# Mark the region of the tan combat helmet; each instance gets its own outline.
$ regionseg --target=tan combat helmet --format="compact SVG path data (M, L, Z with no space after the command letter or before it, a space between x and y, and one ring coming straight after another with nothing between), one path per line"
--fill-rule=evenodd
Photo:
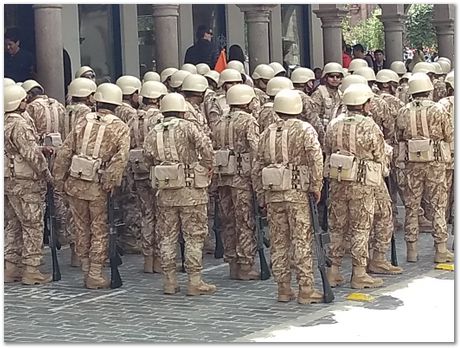
M227 92L226 97L228 105L245 105L250 103L256 96L253 88L247 85L241 84L231 86Z
M172 88L177 88L181 87L184 80L188 75L190 75L192 74L188 71L183 70L179 70L172 74L169 84Z
M219 82L220 73L214 70L212 70L210 71L204 75L206 77L204 78L210 79L216 83L217 85Z
M68 88L68 94L72 97L83 97L81 98L87 97L93 93L95 93L97 89L95 82L90 79L86 78L80 78L82 77L74 79L69 85Z
M402 82L400 81L405 79L408 80L412 75L412 73L410 72L405 73L403 76L400 77L399 82Z
M362 76L369 82L376 81L376 77L375 73L373 69L369 67L361 67L363 68L356 69L354 72L354 74Z
M16 84L14 80L10 78L4 78L4 85L3 83L4 87L5 87L9 86L14 85Z
M15 85L10 85L5 87L4 90L4 111L7 112L12 112L18 109L22 101L26 98L27 94L25 90L21 87L14 84Z
M169 93L165 85L160 82L156 81L148 81L143 84L141 89L140 94L143 98L156 99Z
M286 73L286 71L282 64L281 64L278 62L273 62L268 65L274 70L274 74L275 76L281 73Z
M111 83L103 83L97 87L97 89L94 95L94 99L98 102L116 105L122 105L123 92L120 87L115 84Z
M243 83L241 73L233 69L226 69L220 74L218 86L222 86L224 83L229 82L236 82Z
M368 67L368 64L366 60L360 58L356 58L352 60L349 65L348 70L349 73L354 73L357 69L365 67Z
M185 92L194 92L201 93L205 92L208 87L209 87L207 79L205 77L198 74L193 74L186 76L182 84L182 86L181 90Z
M395 71L388 69L383 69L379 71L376 76L376 81L380 83L385 83L392 82L399 83L399 79L400 79L398 75Z
M243 63L237 60L232 60L227 63L226 69L233 69L237 71L241 74L245 74L245 71Z
M454 89L454 71L452 71L448 73L445 78L445 83L448 84Z
M291 75L291 81L296 84L303 84L316 79L315 76L314 72L310 69L302 67L299 67L294 70Z
M343 68L340 64L333 62L329 62L324 66L322 74L322 77L325 77L327 74L336 73L344 75Z
M171 67L170 68L166 68L162 71L160 75L161 81L163 83L171 76L177 71L178 71L178 69Z
M281 89L276 95L274 99L273 108L275 112L284 114L293 115L300 115L303 109L303 105L301 97L298 91L287 89Z
M266 94L271 97L274 97L280 90L285 89L289 89L293 90L294 88L292 81L288 78L280 76L278 76L273 78L268 82L266 90Z
M169 93L162 98L160 102L160 111L161 113L168 112L186 112L187 108L185 99L181 94L177 93Z
M404 62L400 61L393 61L390 66L390 69L399 75L404 75L407 71L406 67Z
M425 62L420 62L416 64L412 70L412 72L413 74L422 72L423 73L431 73L436 74L435 68L431 63Z
M44 92L44 89L37 81L30 79L31 80L27 80L22 84L22 88L28 93L31 89L38 87L39 88Z
M87 66L83 66L79 68L75 74L75 78L83 77L86 78L92 79L94 80L96 76L94 71L91 67ZM86 76L87 75L89 76Z
M442 75L444 74L442 68L440 64L436 62L435 62L430 63L434 66L436 73L436 75Z
M420 72L418 73L413 73L408 82L409 86L408 91L409 94L414 94L433 91L432 90L434 89L431 80L427 74L425 73Z
M367 79L362 76L358 75L349 75L345 77L344 78L340 86L340 91L343 92L351 85L354 84L362 84L367 85Z
M196 65L197 73L204 76L205 75L212 70L210 68L206 63L200 63Z
M152 71L148 71L144 74L143 79L143 83L144 83L148 81L161 81L161 77L160 76L157 72Z
M355 106L364 105L366 102L374 97L374 93L373 93L371 88L367 85L361 84L352 84L344 91L342 100L344 105L351 106Z
M195 65L190 63L185 63L187 64L183 64L180 70L182 70L190 72L192 74L197 74L197 69Z
M449 61L445 60L439 60L436 62L440 65L443 72L443 74L448 74L451 69L451 65Z
M444 61L450 64L448 65L451 65L451 60L449 58L445 57L439 57L437 61L437 62Z
M136 91L139 92L141 88L142 84L140 80L136 77L129 75L126 75L119 77L116 82L116 84L122 91L123 95L130 95L136 92Z
M275 73L273 69L269 65L265 64L260 64L258 65L257 65L253 72L252 77L253 81L254 80L262 79L269 80L274 77Z

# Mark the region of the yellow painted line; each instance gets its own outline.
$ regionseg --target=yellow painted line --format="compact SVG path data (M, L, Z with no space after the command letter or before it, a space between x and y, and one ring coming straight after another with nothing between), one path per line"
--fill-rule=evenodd
M439 270L454 271L454 264L448 264L440 263L435 266L435 269Z
M362 293L350 293L346 298L347 300L365 302L371 302L375 300L375 297L372 296L368 294Z

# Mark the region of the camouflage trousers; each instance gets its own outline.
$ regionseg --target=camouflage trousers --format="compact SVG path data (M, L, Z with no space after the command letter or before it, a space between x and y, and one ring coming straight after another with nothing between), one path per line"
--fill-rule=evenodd
M403 191L401 187L399 186L397 172L398 168L391 168L390 173L388 180L389 180L390 186L388 189L389 194L391 198L391 204L393 219L394 223L398 214L397 205L397 203L398 193L401 198L402 202L404 200L403 195Z
M447 168L446 173L447 190L448 198L446 211L446 215L447 223L453 224L453 220L454 198L455 195L454 190L454 170L452 169L448 169Z
M13 195L4 195L5 209L5 220L6 224L4 234L5 241L4 250L4 256L5 260L15 264L21 264L37 267L40 265L43 254L42 248L43 242L44 220L44 212L43 203L45 195L38 193L30 193L19 196Z
M331 180L330 187L328 223L331 240L329 254L331 260L334 265L340 266L345 252L344 243L344 238L349 232L351 243L351 250L352 262L354 266L367 266L367 260L369 256L368 249L369 236L372 225L375 201L374 194L374 188L356 183L349 183L345 182L339 183L335 180Z
M446 221L447 189L445 164L437 163L407 163L405 170L407 184L405 190L405 240L408 242L416 242L418 239L419 228L418 223L418 214L422 198L425 197L432 213L432 217L433 229L432 233L435 243L441 243L446 242L448 237Z
M404 190L406 186L407 182L405 170L400 168L395 168L396 181L397 185L398 192L402 201L405 207L405 197ZM430 221L431 219L432 214L430 211L427 203L425 198L422 198L421 206L419 207L418 216L422 216L426 215Z
M280 203L267 203L267 214L270 233L270 255L272 270L276 283L286 282L290 283L291 279L291 258L297 275L297 281L299 285L310 286L314 283L313 273L312 248L312 228L308 202L302 203L280 202Z
M70 243L73 243L74 237L72 216L69 208L66 194L63 192L54 191L54 199L56 220L58 228L56 230L59 243L62 245L66 245Z
M373 222L373 226L369 238L369 250L374 250L381 253L386 253L390 247L391 239L394 229L392 210L392 204L386 185L384 184L380 187L375 188L375 200Z
M116 199L118 202L118 206L123 210L123 220L125 224L125 228L120 230L118 236L118 243L125 253L139 253L140 249L142 216L138 202L138 194L135 188L135 182L131 175L128 175L123 177L121 188L117 193Z
M235 188L228 186L222 186L218 188L219 192L219 215L221 226L221 233L224 250L224 261L228 263L235 262L239 264L252 265L257 251L257 246L255 232L255 221L253 205L252 191Z
M138 203L138 209L141 213L142 217L141 228L141 240L142 252L144 256L160 256L159 242L155 228L156 220L156 206L155 193L151 186L150 180L138 180L136 183L136 188Z
M200 204L195 206L172 207L164 206L158 206L158 211L156 229L159 240L160 249L161 265L163 272L168 273L176 270L176 262L178 239L180 231L182 231L185 243L185 268L187 273L197 273L202 271L202 253L205 236L208 232L207 227L207 204Z
M80 259L89 258L91 263L100 264L104 264L108 257L108 224L107 197L104 196L97 200L90 201L84 200L69 196L68 200L70 209L72 213L74 223L75 239L75 251Z

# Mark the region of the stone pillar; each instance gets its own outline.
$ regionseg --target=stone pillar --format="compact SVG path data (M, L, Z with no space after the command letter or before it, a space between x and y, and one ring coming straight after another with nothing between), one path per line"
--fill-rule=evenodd
M335 62L342 64L342 34L341 25L342 19L348 12L344 9L332 4L320 4L319 9L313 11L317 17L321 19L323 32L323 41L324 63Z
M36 54L37 76L37 80L44 88L47 95L56 99L64 104L65 99L64 92L65 88L63 58L62 15L62 5L54 4L40 4L38 5L33 5L34 10L35 28Z
M388 67L392 62L397 60L402 62L403 58L403 35L405 28L405 20L406 16L399 14L395 14L393 15L381 15L380 19L382 22L384 27L385 49L385 57Z
M251 74L255 67L260 64L266 64L270 63L269 38L269 20L271 11L276 5L237 5L244 14L246 23L248 24L248 41L250 73Z
M157 71L161 72L164 69L168 67L179 67L178 27L178 14L179 5L153 5L153 12L155 31L155 37L157 57L156 56L157 66Z
M436 32L438 44L438 55L441 57L446 57L450 59L453 64L454 60L454 35L455 25L454 20L447 20L445 21L433 21L433 24L436 28Z

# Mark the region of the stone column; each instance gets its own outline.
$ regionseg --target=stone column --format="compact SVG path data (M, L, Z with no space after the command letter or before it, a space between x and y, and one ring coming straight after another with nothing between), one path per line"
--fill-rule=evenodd
M399 14L392 15L383 15L379 17L382 22L384 27L385 49L385 58L388 66L394 61L398 60L399 61L403 61L403 35L405 28L405 20L406 16Z
M454 35L455 25L454 20L448 20L444 21L433 21L433 24L436 28L436 32L438 44L438 55L441 57L446 57L450 59L454 64Z
M244 14L245 21L248 25L248 41L250 73L251 74L255 67L260 64L266 64L270 63L269 38L269 23L270 13L276 5L237 5Z
M33 5L34 10L35 28L36 54L37 76L37 80L45 89L47 95L56 99L62 103L65 101L64 90L65 90L64 81L63 51L62 22L62 5L54 4L40 4L38 5Z
M153 12L155 31L155 35L157 70L159 72L168 67L179 67L178 27L178 14L179 5L153 5Z
M318 10L313 11L317 17L321 19L323 32L323 41L324 63L335 62L342 64L342 34L341 25L342 19L347 13L346 9L336 7L336 5L320 4Z

